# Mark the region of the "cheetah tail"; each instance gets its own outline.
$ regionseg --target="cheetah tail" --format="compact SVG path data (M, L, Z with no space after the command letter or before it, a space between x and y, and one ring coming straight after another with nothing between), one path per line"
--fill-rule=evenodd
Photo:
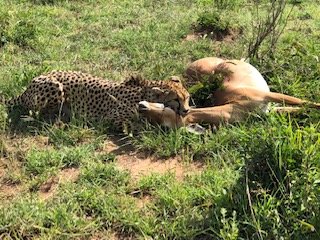
M0 93L0 104L6 105L6 100L1 91Z
M11 107L19 104L20 102L20 97L18 97L10 99L6 99L4 95L3 96L2 92L0 92L0 104L6 105L7 107Z
M5 105L8 107L12 107L18 105L20 105L20 99L21 101L20 96L14 98L8 99L5 100Z

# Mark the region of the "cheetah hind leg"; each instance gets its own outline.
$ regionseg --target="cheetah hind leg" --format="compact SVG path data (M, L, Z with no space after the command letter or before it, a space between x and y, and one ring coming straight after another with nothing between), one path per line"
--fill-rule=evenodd
M24 105L28 109L32 111L39 112L39 114L43 120L53 122L61 120L70 120L70 106L65 100L63 84L55 79L49 78L51 79L44 78L34 79L24 93L19 97L17 99L15 103L19 105Z

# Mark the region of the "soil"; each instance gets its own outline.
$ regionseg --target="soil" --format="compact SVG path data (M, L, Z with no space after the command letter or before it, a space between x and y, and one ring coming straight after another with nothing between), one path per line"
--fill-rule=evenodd
M186 41L195 41L202 38L208 38L214 41L223 42L232 42L237 39L238 36L242 34L242 30L240 29L228 29L221 31L213 31L205 29L200 29L202 30L195 30L191 33L187 35L184 39Z
M58 174L50 178L44 183L40 186L39 191L39 198L42 200L46 200L52 197L55 193L59 185L64 183L71 182L75 182L78 178L80 171L78 168L67 168L62 170L58 173Z
M203 168L203 164L199 163L187 163L179 156L172 157L167 159L160 159L149 153L139 151L126 141L122 141L118 136L112 139L105 141L102 151L114 154L116 159L115 164L122 170L127 170L131 175L133 181L137 181L143 176L149 175L154 173L159 174L164 174L168 172L173 173L178 181L182 181L185 176L195 174L201 172ZM35 147L40 149L53 148L48 142L48 137L38 136L17 136L13 137L5 137L4 141L5 145L5 150L2 157L0 155L0 199L12 199L20 193L26 190L22 183L8 181L7 176L8 171L10 172L19 171L21 167L21 161L29 150ZM67 168L61 170L58 174L50 178L39 187L39 198L42 200L50 199L56 192L59 185L68 182L75 182L79 175L81 169L75 168ZM151 200L146 196L137 199L137 205L141 208Z
M115 140L106 142L104 148L105 151L115 154L116 158L116 164L120 169L129 171L133 180L137 181L143 176L149 175L154 173L159 174L164 174L168 172L174 173L178 181L182 181L185 176L201 172L203 165L202 163L185 163L181 157L182 156L177 156L165 159L160 159L156 157L149 153L137 151L133 146L128 144L124 145L119 144L119 140L115 139Z

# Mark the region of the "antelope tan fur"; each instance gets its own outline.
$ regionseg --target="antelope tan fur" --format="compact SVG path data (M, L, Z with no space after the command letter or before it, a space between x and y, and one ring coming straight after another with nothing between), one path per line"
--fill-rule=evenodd
M224 77L221 83L221 87L212 94L214 106L203 108L192 108L184 115L180 115L162 104L154 103L143 101L139 103L139 113L150 121L162 125L169 127L179 127L196 123L204 123L211 124L216 126L223 122L233 123L245 119L250 113L258 111L266 112L268 107L268 102L281 103L288 105L298 106L300 107L281 107L275 108L276 111L283 112L290 112L298 110L302 106L306 106L320 109L320 104L311 102L287 95L275 92L271 92L265 80L256 68L242 60L226 60L214 57L206 57L198 60L190 64L186 70L187 77L200 80L203 75L221 74Z

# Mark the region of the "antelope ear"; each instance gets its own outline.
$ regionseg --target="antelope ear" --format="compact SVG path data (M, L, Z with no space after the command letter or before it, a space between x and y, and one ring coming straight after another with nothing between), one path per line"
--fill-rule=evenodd
M177 76L171 76L169 79L174 82L179 83L181 83L181 79Z
M189 124L189 125L184 128L188 131L186 132L189 132L197 135L201 135L206 133L206 128L205 128L198 124Z
M153 87L152 89L155 93L159 95L167 94L170 92L168 90L164 90L159 88L160 87Z

